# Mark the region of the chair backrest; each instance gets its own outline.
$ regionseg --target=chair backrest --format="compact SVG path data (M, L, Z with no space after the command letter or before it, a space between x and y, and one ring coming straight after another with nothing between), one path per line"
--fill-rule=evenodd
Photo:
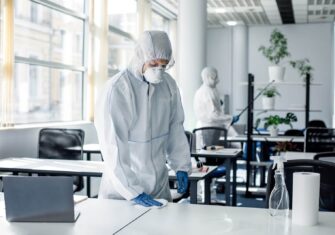
M39 134L38 147L38 158L56 159L79 160L83 160L83 149L84 137L85 135L83 130L77 129L69 129L49 128L45 128L40 130Z
M192 148L193 150L198 149L200 149L206 146L212 146L212 145L228 147L227 140L227 129L220 127L201 127L203 128L198 128L193 130L193 137ZM220 165L224 163L224 159L214 158L207 158L205 162L206 165L216 165L214 166ZM199 159L196 158L197 162Z
M294 129L288 129L290 130L286 130L284 133L285 136L304 136L304 132L302 130Z
M317 153L322 152L330 152L335 151L335 129L329 128L308 128L306 129L305 142L305 152L315 152Z
M197 145L196 148L198 149L207 146L215 145L227 147L227 129L226 129L222 127L201 127L203 128L198 128L193 130L194 137L196 141L195 144ZM198 145L202 145L203 146L198 146Z
M292 208L292 197L293 175L294 172L316 172L320 174L320 209L331 211L335 211L335 163L328 162L316 160L309 160L294 160L288 161L284 163L284 170L286 186L288 190L290 201L290 208ZM269 197L275 183L274 180L274 174L275 170L270 167L268 171L268 178L266 196L266 205L268 208L269 202Z
M307 125L307 129L309 127L317 127L326 128L326 125L324 121L320 120L310 120Z
M38 147L38 158L53 159L80 160L84 159L83 158L83 147L85 134L83 130L77 129L71 129L49 128L45 128L40 130L39 134ZM82 190L84 187L83 177L76 176L72 178L74 178L75 192Z

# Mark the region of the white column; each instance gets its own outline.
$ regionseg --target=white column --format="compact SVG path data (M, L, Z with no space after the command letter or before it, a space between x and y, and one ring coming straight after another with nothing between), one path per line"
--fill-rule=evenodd
M185 120L184 127L188 130L193 130L196 126L196 119L194 114L193 105L194 94L201 84L201 71L206 64L206 44L207 12L207 0L179 0L179 17L178 19L179 23L178 32L179 41L178 46L179 50L178 52L179 56L178 77L182 98L183 105L185 113Z
M233 110L232 114L236 115L240 112L239 108L243 108L247 106L247 86L242 86L241 82L248 82L248 28L245 26L234 26L233 30L232 47L233 45L232 58L232 76L233 80L231 84L232 84L232 100L231 104L232 104L231 110ZM242 124L246 123L247 117L247 111L241 115L240 120L237 124Z

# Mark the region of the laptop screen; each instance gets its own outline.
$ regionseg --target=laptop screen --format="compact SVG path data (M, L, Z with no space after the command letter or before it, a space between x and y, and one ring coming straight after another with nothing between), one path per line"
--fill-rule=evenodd
M28 176L8 176L3 179L6 213L6 217L8 221L25 222L74 222L74 207L72 186L73 182L72 177L67 177L59 176L55 177L47 176L32 177Z

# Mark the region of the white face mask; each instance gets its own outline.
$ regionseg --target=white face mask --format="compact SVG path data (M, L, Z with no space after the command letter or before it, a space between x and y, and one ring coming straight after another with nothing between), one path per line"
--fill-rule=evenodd
M156 84L160 83L163 79L163 74L165 70L164 68L160 67L148 67L144 73L144 76L146 80L150 83Z

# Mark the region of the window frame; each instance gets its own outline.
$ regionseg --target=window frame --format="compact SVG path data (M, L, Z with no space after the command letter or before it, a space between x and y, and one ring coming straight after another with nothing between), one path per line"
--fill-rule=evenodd
M46 7L59 13L69 16L71 16L82 21L83 28L82 30L83 34L82 51L82 66L61 63L52 61L44 60L28 57L18 56L14 56L14 64L26 64L30 65L39 66L51 69L55 69L66 70L74 72L81 72L81 85L82 83L81 92L81 114L80 121L86 121L88 117L85 95L87 94L88 68L88 61L87 57L88 53L89 29L89 0L83 0L84 8L83 12L77 12L70 9L62 6L54 2L47 0L28 0L32 3L38 4L41 6ZM35 125L41 123L59 123L77 122L77 120L65 121L58 120L53 121L33 122L35 121L24 123L15 123L13 119L13 126L28 125ZM14 21L16 16L14 15Z

